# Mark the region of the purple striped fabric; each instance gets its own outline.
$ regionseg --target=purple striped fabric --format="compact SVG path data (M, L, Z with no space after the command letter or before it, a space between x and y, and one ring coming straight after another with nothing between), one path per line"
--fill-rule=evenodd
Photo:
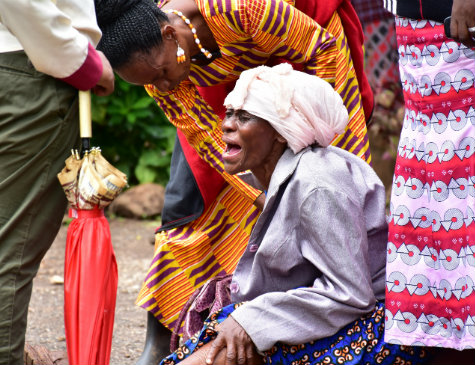
M259 210L254 210L250 216L248 218L246 222L246 226L247 226L258 216L259 212Z
M170 231L168 234L168 238L171 239L179 235L181 235L186 228L186 226L180 226L175 229Z
M206 121L203 121L203 124L209 127L213 127L212 126L217 123L213 117L213 112L210 106L206 104L202 103L201 105L200 112L197 111L199 110L195 107L192 108L192 111L197 114L200 118L201 119L206 119Z
M222 270L218 272L216 271L221 268L220 264L218 263L216 263L213 267L209 269L206 273L197 279L196 278L195 285L199 285L204 282L211 278L219 275L226 275L227 273L223 270ZM202 272L202 267L201 270Z
M157 261L162 259L163 257L169 253L171 252L167 250L166 251L164 250L162 251L161 251L155 256L154 257L151 263L151 265L152 265L157 262Z
M272 21L272 17L268 16L265 23L262 28L262 31L267 32L268 32ZM270 11L267 13L273 14L275 10L276 4L275 0L270 0L269 2L271 6Z
M279 3L278 12L278 17L283 19L283 23L286 24L289 20L290 10L287 6L287 10L286 14L283 14L283 8L284 6L282 2ZM286 31L286 27L282 26L279 32L275 33L280 23L276 21L271 29L271 34L275 34L279 37L282 37Z
M234 11L225 13L224 16L228 21L229 23L234 24L236 29L239 30L243 29L243 25L240 18L239 13L240 12L236 10Z
M183 234L182 234L180 238L182 239L186 239L190 237L191 235L195 233L195 230L190 227L187 229L185 229Z
M360 95L358 92L358 86L354 85L350 90L347 96L346 97L347 100L351 99L356 92L357 94L358 95L354 98L353 99L349 105L349 108L354 108L360 101Z
M223 214L227 211L224 209L220 209L213 217L211 221L208 222L210 223L203 227L203 231L207 231L218 224L218 222L222 220Z
M178 270L180 270L180 268L176 267L169 267L169 268L165 270L161 273L154 279L146 284L150 288L154 287L156 285L167 276L174 272ZM173 262L175 260L170 260L170 262Z
M216 232L219 233L224 233L226 232L235 226L237 225L234 223L229 223L225 225L224 225L220 231L222 232ZM210 242L210 246L213 246L218 243L222 242L222 237L219 235L215 235Z
M199 73L194 70L193 69L190 73L190 78L194 80L197 85L203 86L207 86L207 84L204 78L202 77L203 75Z
M211 143L207 142L204 143L207 148L207 150L211 152L214 157L220 161L222 160L222 156L221 153L218 152ZM224 173L224 167L219 166L215 160L211 160L211 159L207 161L210 163L211 163L216 170L221 173Z
M211 238L213 238L224 231L226 231L229 227L233 225L232 223L230 224L226 224L226 221L224 220L214 228L209 232L208 231L208 236ZM223 211L222 213L224 213L224 208Z

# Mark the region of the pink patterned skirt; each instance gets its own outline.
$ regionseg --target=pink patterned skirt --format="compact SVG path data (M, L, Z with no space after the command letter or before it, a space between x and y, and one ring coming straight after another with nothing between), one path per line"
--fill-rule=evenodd
M401 79L404 93L406 112L399 145L391 196L387 265L385 342L408 345L437 346L458 349L475 348L475 89L474 85L475 63L475 52L445 37L442 24L430 21L396 18L396 25Z

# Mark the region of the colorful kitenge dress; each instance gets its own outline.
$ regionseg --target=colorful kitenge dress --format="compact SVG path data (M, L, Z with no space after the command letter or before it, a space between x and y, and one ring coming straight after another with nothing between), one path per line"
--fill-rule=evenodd
M386 342L413 345L438 346L459 349L475 348L475 119L475 52L445 36L443 24L430 20L418 20L396 17L400 70L406 109L398 150L390 204L389 241L387 251L386 314L386 327L385 338Z
M224 177L225 184L219 194L197 219L182 226L156 234L155 255L136 303L151 312L168 328L174 328L181 309L191 294L210 278L233 272L246 246L250 233L260 211L252 204L262 192L247 185L238 176L230 176L224 171L221 155L224 145L221 139L220 118L200 94L197 88L228 83L236 80L242 71L267 63L272 57L284 59L300 67L305 72L316 75L330 82L342 97L349 111L350 121L346 132L334 139L334 144L341 147L370 162L370 155L364 114L357 79L340 19L335 11L325 29L284 0L262 0L250 2L243 0L195 0L214 36L222 55L207 66L192 66L189 78L172 91L164 93L148 85L147 90L190 145L198 152L199 156Z

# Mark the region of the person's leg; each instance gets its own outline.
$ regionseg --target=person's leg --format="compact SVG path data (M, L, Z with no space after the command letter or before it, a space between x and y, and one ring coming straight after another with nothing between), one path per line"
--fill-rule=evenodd
M0 152L0 364L23 364L23 353L29 301L32 289L32 281L36 274L41 261L57 234L66 209L66 200L56 175L62 168L71 148L78 144L77 91L66 84L38 72L34 70L23 52L13 52L0 55Z
M148 312L147 315L147 326L145 343L143 352L135 365L156 365L165 357L170 354L170 345L171 331L167 329L164 325L157 320L152 313Z

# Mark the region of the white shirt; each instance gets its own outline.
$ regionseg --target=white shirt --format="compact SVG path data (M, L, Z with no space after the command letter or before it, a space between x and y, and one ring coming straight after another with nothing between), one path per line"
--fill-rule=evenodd
M70 76L80 69L88 56L88 43L95 47L101 38L101 32L97 24L93 0L0 0L0 53L22 50L27 54L33 65L37 70L57 78L65 78Z

